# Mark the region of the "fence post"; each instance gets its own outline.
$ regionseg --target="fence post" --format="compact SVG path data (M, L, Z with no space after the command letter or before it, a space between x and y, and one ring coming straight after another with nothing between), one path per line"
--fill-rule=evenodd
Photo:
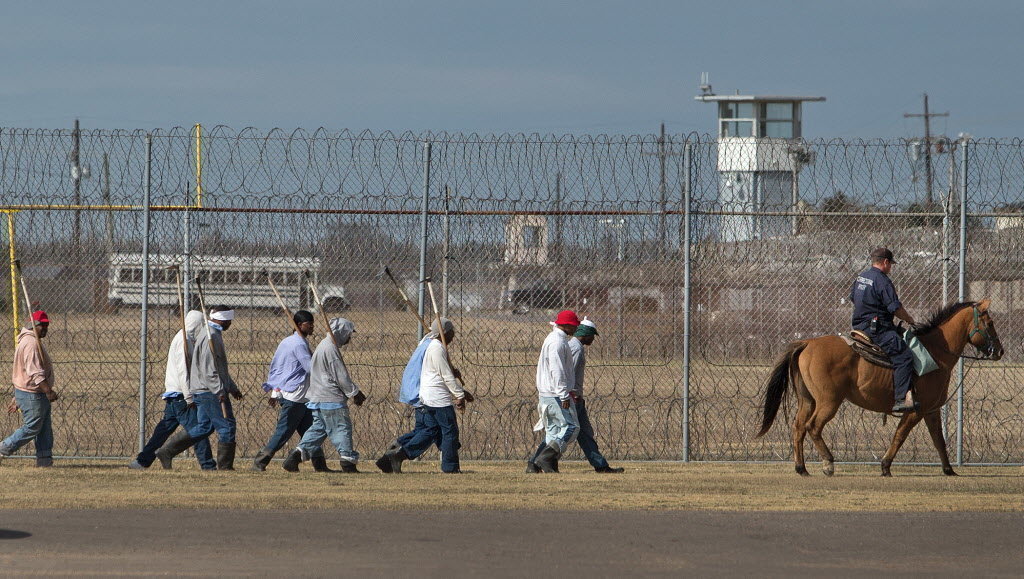
M139 452L145 446L146 422L145 423L146 403L147 364L148 359L147 344L148 322L148 299L150 275L149 245L150 239L150 220L152 165L152 134L146 134L146 157L143 210L142 285L142 301L140 343L139 409L138 440Z
M424 145L424 176L421 221L420 255L419 268L418 301L418 312L420 319L424 319L425 313L425 285L422 281L427 277L426 262L428 235L428 218L431 160L432 143L428 140ZM417 330L420 338L425 335L421 325Z
M958 301L963 302L966 298L966 267L967 245L967 203L969 156L970 152L969 139L965 137L962 141L960 207L960 223L958 289ZM957 365L957 411L956 462L958 466L962 466L964 458L964 440L963 436L964 420L964 363L961 357Z
M683 462L690 462L690 418L689 414L690 392L690 342L691 338L690 327L691 295L691 207L692 185L692 143L686 142L684 150L683 227L683 251L684 273L683 327L682 398Z
M16 349L20 328L19 313L20 309L18 306L16 253L15 242L15 211L6 211L8 239L9 247L10 269L11 313L13 336L13 344Z

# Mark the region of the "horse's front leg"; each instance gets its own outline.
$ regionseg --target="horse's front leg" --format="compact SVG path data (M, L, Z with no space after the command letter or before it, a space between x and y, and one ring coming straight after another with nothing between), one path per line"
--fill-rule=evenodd
M942 465L943 473L948 476L957 476L950 463L948 455L946 442L943 435L941 425L941 414L937 411L928 414L923 417L932 439L934 445L938 451Z
M903 415L898 425L891 443L881 461L882 477L891 477L890 468L894 458L914 427L920 422L921 416L916 412L908 412Z

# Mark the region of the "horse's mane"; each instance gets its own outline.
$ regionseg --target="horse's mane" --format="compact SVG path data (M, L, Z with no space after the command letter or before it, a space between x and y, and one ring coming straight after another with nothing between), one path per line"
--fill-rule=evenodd
M956 314L963 309L977 305L977 302L967 301L948 305L933 312L928 321L918 327L916 335L923 335L931 332L950 319Z

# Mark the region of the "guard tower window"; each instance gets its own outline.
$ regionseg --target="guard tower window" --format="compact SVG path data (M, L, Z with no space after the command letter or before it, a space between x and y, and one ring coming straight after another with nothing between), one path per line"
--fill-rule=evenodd
M768 102L761 104L762 110L760 128L760 136L769 138L792 139L796 134L794 129L795 117L794 104L790 102Z
M752 137L753 135L755 116L754 104L749 102L722 102L720 105L720 117L721 121L720 134L721 137Z
M532 249L540 246L540 238L541 228L538 226L526 226L522 228L523 247Z

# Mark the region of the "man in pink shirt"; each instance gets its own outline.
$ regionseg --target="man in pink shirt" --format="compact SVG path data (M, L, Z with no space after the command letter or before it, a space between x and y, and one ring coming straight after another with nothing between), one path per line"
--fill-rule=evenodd
M12 378L15 402L22 413L23 425L0 444L0 460L10 456L24 445L35 440L36 467L51 467L53 463L52 456L53 437L51 419L51 403L59 398L54 388L52 363L40 339L47 335L49 320L46 312L40 310L32 313L33 327L23 329L19 335L14 356Z

